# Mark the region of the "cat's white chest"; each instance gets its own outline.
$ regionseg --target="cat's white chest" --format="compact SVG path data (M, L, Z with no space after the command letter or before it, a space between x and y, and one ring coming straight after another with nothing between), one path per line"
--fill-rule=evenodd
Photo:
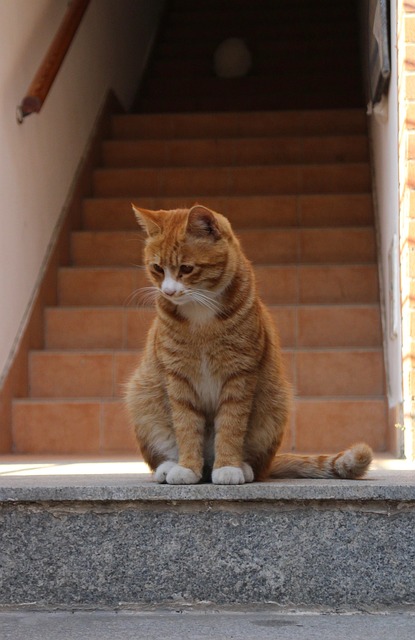
M180 313L191 322L197 325L202 325L207 323L211 321L216 315L216 311L203 305L195 303L190 303L186 305L183 305L180 309Z
M203 407L208 413L215 413L217 409L219 402L221 387L221 381L213 374L208 358L204 355L202 355L200 366L200 374L196 384L196 389Z

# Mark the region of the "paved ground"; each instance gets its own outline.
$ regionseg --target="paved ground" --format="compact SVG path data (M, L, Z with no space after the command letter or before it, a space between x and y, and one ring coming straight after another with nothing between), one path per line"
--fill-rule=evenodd
M0 612L0 636L2 640L157 640L164 638L171 640L359 640L413 640L415 636L415 612L407 612L384 614L358 614L336 615L306 614L282 614L266 609L254 610L247 613L227 611L178 611L132 612Z

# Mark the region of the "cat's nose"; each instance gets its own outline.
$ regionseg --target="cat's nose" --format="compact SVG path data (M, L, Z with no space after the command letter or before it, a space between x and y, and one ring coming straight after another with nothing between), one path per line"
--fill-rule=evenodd
M173 296L175 293L175 289L166 287L162 289L163 293L167 295L168 296Z

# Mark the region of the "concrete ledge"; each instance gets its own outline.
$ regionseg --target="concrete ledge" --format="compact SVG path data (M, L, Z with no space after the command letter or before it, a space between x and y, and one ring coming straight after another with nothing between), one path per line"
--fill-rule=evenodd
M0 461L0 502L110 501L175 502L223 501L228 502L320 501L397 501L408 502L415 501L415 471L402 464L400 470L383 469L381 462L370 472L367 479L359 481L331 480L281 480L237 486L218 486L207 484L184 486L159 485L151 480L150 474L142 472L146 465L138 462L78 462L64 461L52 462L4 461Z

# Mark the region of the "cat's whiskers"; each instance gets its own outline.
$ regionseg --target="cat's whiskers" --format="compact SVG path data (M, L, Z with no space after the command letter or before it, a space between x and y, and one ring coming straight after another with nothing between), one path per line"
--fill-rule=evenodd
M137 289L130 294L126 300L125 306L131 306L134 302L136 306L142 305L143 306L154 305L160 293L159 288L152 286L148 286Z

